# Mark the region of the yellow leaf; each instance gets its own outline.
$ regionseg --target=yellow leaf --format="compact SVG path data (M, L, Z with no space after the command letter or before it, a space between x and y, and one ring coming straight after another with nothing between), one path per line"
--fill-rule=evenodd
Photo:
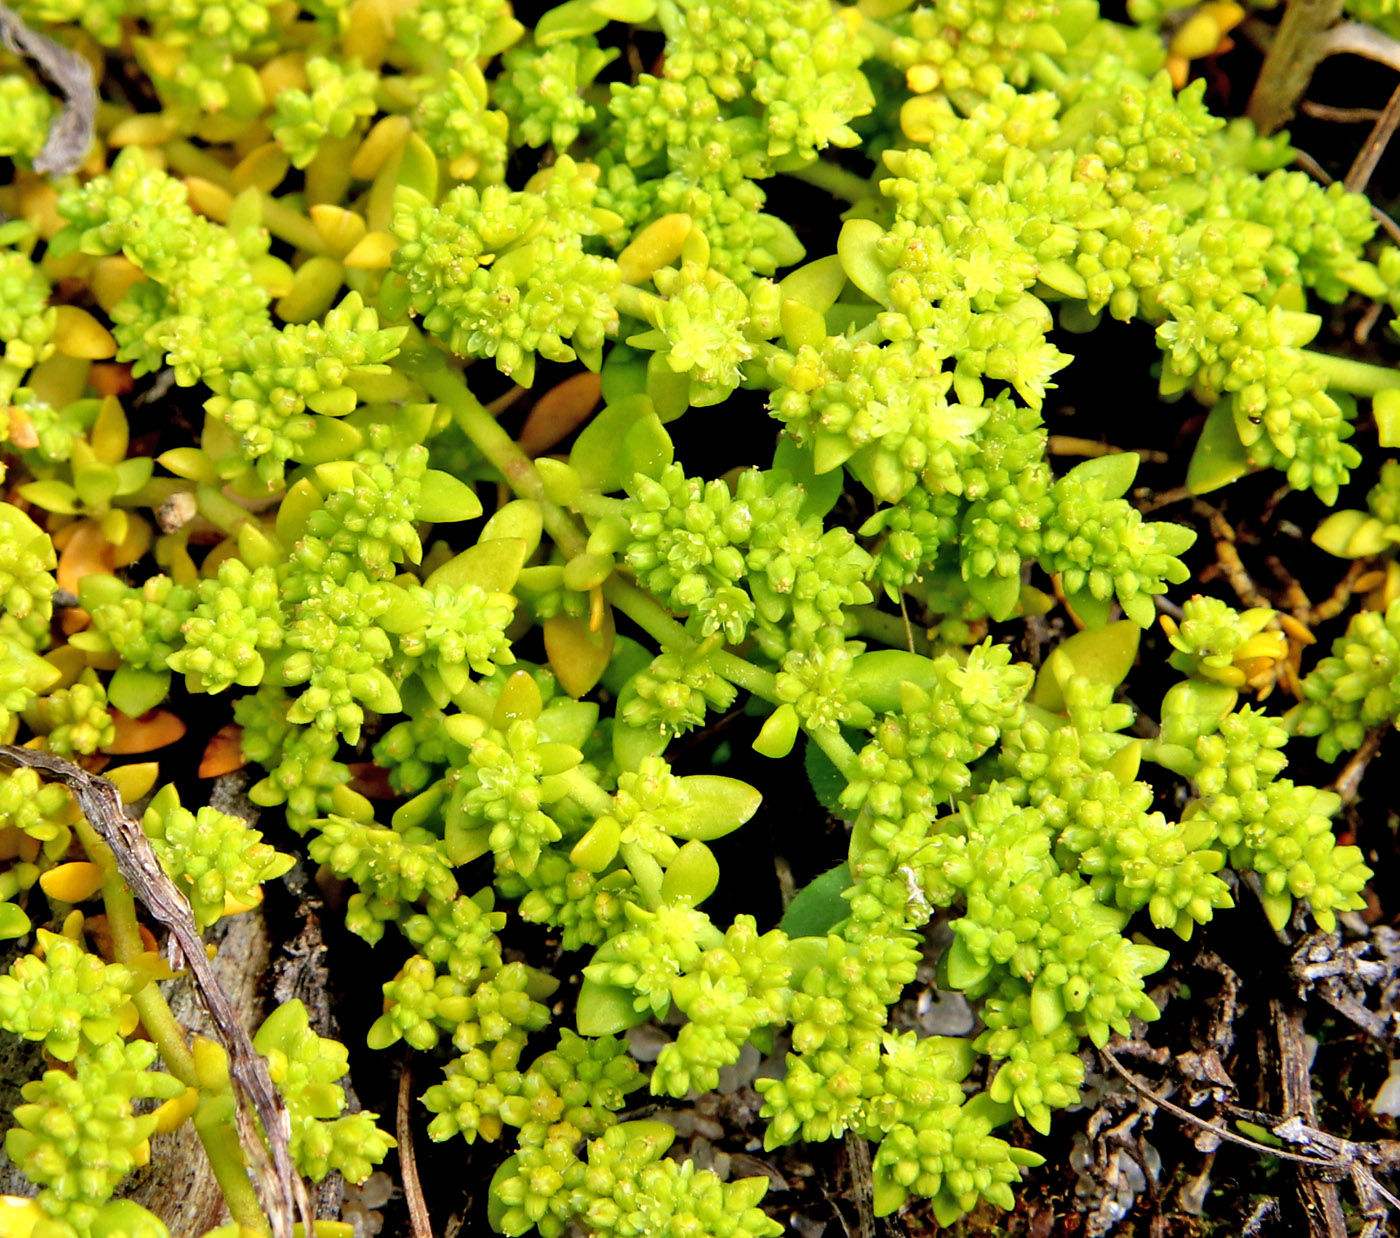
M601 398L601 377L585 370L561 382L536 401L520 431L518 445L527 455L534 457L550 450L586 421Z
M615 634L615 628L611 607L605 606L602 613L602 621L597 631L591 631L589 620L558 614L545 621L543 628L544 642L549 662L566 692L577 699L589 692L599 681L611 658Z
M93 897L100 891L105 876L100 865L85 861L75 861L58 865L40 874L39 883L45 894L52 898L63 902L74 903L84 902Z
M101 750L108 755L122 755L143 753L173 744L184 736L186 729L184 722L173 713L158 708L134 720L113 709L112 716L115 727L115 740Z
M58 350L66 356L78 359L101 360L113 357L117 350L116 343L110 332L85 310L72 305L59 305L56 310L56 325L54 337Z

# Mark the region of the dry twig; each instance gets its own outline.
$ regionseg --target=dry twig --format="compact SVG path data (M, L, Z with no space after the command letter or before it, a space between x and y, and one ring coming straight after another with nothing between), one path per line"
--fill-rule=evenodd
M1299 110L1304 114L1314 118L1336 123L1373 123L1381 116L1381 110L1372 108L1348 108L1304 100Z
M875 1238L875 1219L873 1207L873 1178L869 1153L869 1145L865 1138L849 1131L844 1142L848 1170L851 1181L851 1190L857 1213L859 1238Z
M69 787L85 817L112 851L119 872L134 896L144 904L153 918L167 928L228 1056L238 1107L240 1140L251 1163L262 1171L254 1173L260 1200L278 1238L292 1238L293 1218L299 1216L309 1233L314 1220L304 1186L293 1165L289 1149L290 1121L288 1112L262 1058L215 977L186 898L166 876L140 823L127 814L116 786L51 753L0 744L0 763L35 769ZM267 1135L267 1147L258 1139L248 1109L250 1104ZM272 1173L261 1169L270 1150Z
M1298 1115L1279 1120L1263 1114L1250 1115L1263 1119L1273 1135L1288 1144L1317 1150L1317 1154L1306 1154L1279 1147L1274 1147L1242 1135L1218 1123L1207 1120L1166 1099L1128 1071L1107 1047L1100 1049L1100 1056L1142 1097L1172 1115L1227 1142L1311 1169L1321 1182L1334 1182L1350 1175L1366 1213L1371 1234L1378 1232L1377 1216L1383 1221L1386 1206L1400 1208L1400 1202L1376 1180L1374 1169L1393 1170L1400 1162L1400 1143L1386 1141L1364 1144L1342 1139L1314 1127Z
M1400 932L1387 926L1373 927L1367 937L1344 945L1336 934L1317 933L1304 940L1292 954L1291 969L1301 999L1314 990L1329 1005L1382 1046L1391 1046L1400 1035Z
M63 105L56 119L52 122L44 145L33 161L34 171L62 177L76 170L86 156L94 137L98 99L91 67L80 54L48 37L31 30L17 14L0 2L0 40L16 55L33 63L39 71L62 95Z
M413 1238L432 1238L431 1222L417 1171L411 1118L412 1086L411 1061L406 1056L401 1068L397 1100L396 1131L400 1168L405 1198L409 1211Z
M1285 1009L1283 1003L1275 999L1269 1002L1278 1045L1280 1076L1284 1112L1302 1119L1310 1125L1317 1119L1310 1074L1310 1055L1305 1051L1302 1015L1298 1009ZM1346 1238L1347 1231L1339 1194L1334 1183L1311 1173L1299 1173L1296 1183L1299 1200L1307 1217L1311 1238Z
M1378 118L1367 140L1353 162L1346 176L1344 184L1348 191L1356 193L1364 192L1400 121L1400 87L1396 88Z
M1332 785L1332 789L1342 798L1343 806L1349 805L1355 801L1368 764L1378 751L1382 741L1391 728L1387 726L1372 729Z
M1294 161L1323 185L1330 185L1333 179L1312 156L1300 150L1294 150ZM1400 243L1400 225L1385 212L1375 205L1371 204L1371 214L1393 239Z

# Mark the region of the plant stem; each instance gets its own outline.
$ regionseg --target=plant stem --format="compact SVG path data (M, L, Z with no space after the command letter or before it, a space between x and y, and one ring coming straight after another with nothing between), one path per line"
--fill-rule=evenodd
M829 161L818 159L802 167L784 171L785 175L822 189L847 202L856 203L872 196L874 189L869 179Z
M902 617L890 614L871 605L851 608L847 613L849 619L854 620L856 634L870 637L892 648L907 649L912 634L916 652L929 653L929 645L923 630L917 625L909 626Z
M328 253L325 244L310 218L283 200L260 191L262 222L272 234L301 250L316 255ZM183 175L198 176L233 193L234 185L230 169L216 158L185 140L174 140L163 146L171 169Z
M1357 21L1349 21L1340 24L1329 30L1321 40L1320 58L1338 54L1352 54L1384 64L1392 68L1400 69L1400 42L1373 26Z
M647 311L649 307L658 307L664 304L664 300L654 294L627 284L620 284L615 297L615 305L619 313L627 315L647 323L651 321Z
M1339 356L1307 350L1306 354L1310 367L1325 379L1329 388L1364 397L1370 397L1384 390L1400 388L1400 369L1366 363Z
M894 64L893 45L896 36L880 22L870 18L866 18L861 22L860 33L872 44L875 57Z
M227 497L220 489L214 486L201 484L196 489L197 511L223 532L231 536L236 536L240 528L255 519L248 510Z
M847 744L838 731L832 728L819 728L807 732L810 738L832 762L845 779L849 782L855 780L857 756L854 750Z
M569 513L547 498L544 484L534 464L483 407L451 365L435 363L441 355L432 348L433 357L420 352L404 358L431 397L450 408L458 425L519 496L539 503L545 528L566 558L585 552L586 538ZM652 595L614 574L603 587L608 600L663 645L687 650L696 642ZM730 682L777 705L776 676L736 655L722 650L710 655L714 670ZM854 759L854 753L835 732L812 737L840 769L846 770Z
M1328 51L1326 33L1341 15L1344 0L1290 0L1271 42L1247 109L1247 114L1262 134L1269 135L1287 122L1310 83L1315 67Z
M301 212L289 205L286 199L274 197L265 193L260 193L262 222L274 236L309 254L316 255L325 255L329 252L314 224Z
M640 626L663 647L690 649L697 643L656 599L640 588L614 575L604 587L605 596L620 610ZM715 672L733 684L774 705L781 703L774 673L757 666L737 654L721 649L708 654L708 659ZM808 733L844 774L852 769L856 755L837 731L827 729Z
M584 552L587 539L569 514L546 496L544 483L534 464L486 410L470 390L461 375L432 348L430 354L420 363L416 357L404 357L431 398L450 409L458 425L483 455L500 473L512 491L539 504L545 529L566 557L571 558Z
M135 900L118 871L116 860L107 844L87 821L79 818L74 827L89 859L103 870L102 894L116 961L131 967L147 952L139 930ZM237 1140L228 1138L228 1124L209 1130L196 1126L231 1215L236 1222L261 1234L270 1234L270 1228L251 1184ZM188 1087L200 1087L194 1061L182 1029L157 984L152 980L131 996L147 1034L157 1047L170 1073Z
M464 688L452 694L453 701L461 708L489 722L493 717L496 703L487 690L475 681L469 681Z
M605 597L663 647L688 649L695 643L679 622L650 594L615 573L603 586Z
M231 192L235 189L230 168L206 150L196 146L184 139L174 139L164 144L163 149L171 169L185 176L196 176Z
M570 504L580 514L588 518L597 519L623 515L625 506L622 500L592 492L584 492Z
M583 774L576 767L565 772L563 776L569 787L568 796L596 818L611 814L615 808L613 800L609 794Z

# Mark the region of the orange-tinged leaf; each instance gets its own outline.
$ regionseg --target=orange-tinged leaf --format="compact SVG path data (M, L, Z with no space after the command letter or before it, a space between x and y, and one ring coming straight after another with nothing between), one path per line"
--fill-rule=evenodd
M97 259L88 278L89 287L99 306L108 313L125 298L134 285L147 279L142 271L128 259L120 254ZM129 367L113 364L113 368L125 368L130 375ZM94 384L96 385L95 370L100 367L94 367Z
M356 0L350 6L345 29L341 37L342 52L346 57L356 59L367 69L378 70L393 35L392 10L390 6L370 0Z
M124 755L144 753L173 744L183 737L186 731L185 723L171 711L158 709L133 719L115 710L111 711L116 733L113 742L103 748L103 752L112 755Z
M112 554L114 565L118 567L129 566L144 557L151 545L153 534L151 526L143 517L127 512L128 517L125 536L113 549Z
M373 762L352 762L347 765L351 775L348 786L353 790L369 799L386 800L399 798L399 793L389 784L389 771Z
M263 895L260 887L254 887L250 894L253 901L245 902L226 891L222 915L229 916L243 913L261 904Z
M24 1197L4 1195L0 1197L0 1232L18 1238L27 1238L39 1223L48 1217L36 1199Z
M100 396L120 396L128 393L135 387L130 364L124 363L108 362L95 364L91 367L89 380Z
M83 651L69 644L65 644L49 651L44 656L44 660L57 669L60 675L52 690L67 688L75 682L87 665L87 658Z
M56 576L59 587L76 594L81 580L88 575L97 574L112 575L115 567L115 549L104 539L96 522L89 520L83 520L76 523L67 537L58 561Z
M60 617L60 626L64 636L70 636L87 628L91 622L91 616L86 610L80 607L69 607L62 611ZM100 667L97 655L93 655L92 664L100 669L115 669L115 667Z
M26 384L34 393L39 402L45 403L54 408L62 408L83 396L91 366L91 360L72 357L60 352L56 352L30 371Z
M592 631L588 620L557 614L544 622L543 635L548 659L564 689L574 698L580 698L596 685L611 659L615 633L615 627L611 607L606 607L598 630Z
M105 360L116 355L117 345L110 332L87 311L73 305L61 305L56 308L54 339L59 351L68 357L85 360Z
M96 953L106 960L113 961L115 956L110 928L106 914L99 914L86 916L83 923L83 931ZM161 949L151 930L144 924L139 924L139 931L144 951L161 957Z
M22 843L28 836L16 826L8 826L0 830L0 861L14 860L20 853L20 847Z
M114 466L126 459L130 438L129 423L121 404L114 394L103 397L97 417L89 432L89 438L94 454L99 461Z
M39 439L37 431L30 416L22 409L16 406L10 406L3 411L8 424L8 440L15 448L32 449L39 446Z
M242 768L248 763L241 749L241 726L231 723L223 725L207 744L196 773L202 778L215 778Z
M183 1095L166 1101L153 1110L151 1115L155 1120L155 1129L157 1133L167 1133L176 1129L189 1117L193 1115L201 1094L197 1088L188 1087Z
M527 455L534 457L547 452L576 430L591 414L601 397L601 376L585 371L565 380L547 392L537 401L527 417L519 435L518 444Z

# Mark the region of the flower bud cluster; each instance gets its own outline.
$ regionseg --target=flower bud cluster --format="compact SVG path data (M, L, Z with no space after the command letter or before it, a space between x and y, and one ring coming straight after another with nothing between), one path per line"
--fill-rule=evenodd
M374 1126L379 1115L364 1110L345 1115L346 1095L337 1081L348 1072L348 1050L337 1041L319 1036L310 1026L308 1014L301 1000L283 1002L263 1023L254 1038L254 1046L267 1060L270 1075L286 1103L291 1124L290 1150L301 1172L317 1182L336 1170L352 1183L362 1183L397 1142Z
M815 642L823 630L839 626L844 608L872 600L864 581L870 558L843 529L823 530L820 518L799 519L804 493L780 472L741 472L732 496L725 483L687 478L679 465L669 465L657 480L638 474L630 486L626 514L632 538L624 556L642 584L667 599L673 608L690 614L690 624L704 637L720 632L732 644L742 640L752 624L759 643L774 655Z
M157 1128L153 1113L134 1114L133 1102L152 1098L167 1099L185 1092L185 1086L169 1074L148 1070L158 1056L155 1045L147 1041L114 1039L78 1052L71 1073L53 1068L20 1089L25 1102L14 1109L14 1124L6 1134L5 1149L11 1161L41 1188L40 1201L46 1212L85 1232L97 1219L100 1209L123 1179L150 1156L147 1140Z
M261 884L284 874L295 862L295 857L278 851L262 840L263 835L238 817L205 805L193 813L181 806L173 785L169 785L155 796L143 817L143 826L165 871L189 901L196 924L203 929L225 915L256 906L262 900Z
M1299 734L1318 737L1318 753L1326 760L1335 760L1340 753L1361 747L1370 728L1394 725L1400 713L1400 603L1394 603L1384 612L1364 610L1352 618L1345 633L1334 641L1331 651L1303 681L1303 699L1293 717L1293 724Z

